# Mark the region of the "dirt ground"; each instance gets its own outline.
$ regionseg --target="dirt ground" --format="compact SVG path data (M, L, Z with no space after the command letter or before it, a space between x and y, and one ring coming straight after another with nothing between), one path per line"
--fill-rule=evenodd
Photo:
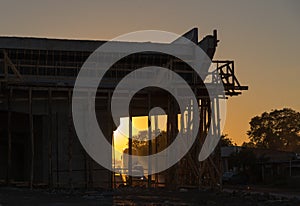
M56 206L79 205L86 205L90 206L99 205L201 205L214 206L212 205L229 206L258 206L262 205L273 206L300 206L300 199L296 197L288 197L284 195L283 196L266 193L259 193L243 191L227 190L227 192L222 192L191 190L182 189L177 191L169 191L165 189L159 189L153 190L134 188L123 188L122 190L106 191L75 191L71 192L69 191L38 189L29 190L31 189L5 187L0 187L0 206L11 205L25 206L29 205Z

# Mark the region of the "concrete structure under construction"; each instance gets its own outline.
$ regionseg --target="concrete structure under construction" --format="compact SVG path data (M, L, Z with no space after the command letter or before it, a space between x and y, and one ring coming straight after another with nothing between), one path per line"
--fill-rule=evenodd
M77 138L72 119L71 104L73 87L77 75L83 64L92 52L106 41L75 40L15 37L0 37L0 179L2 183L15 185L22 184L30 187L37 186L73 188L111 188L119 186L117 175L99 165L87 155ZM171 168L156 175L148 175L146 182L147 187L162 187L176 188L185 186L192 187L206 186L215 187L221 185L221 163L219 146L208 159L202 162L198 162L198 155L212 120L210 116L211 104L203 81L198 76L189 66L177 58L170 55L153 52L143 52L127 56L114 64L106 75L101 88L97 92L95 107L97 117L101 122L100 126L108 141L112 143L113 132L118 126L113 123L110 113L110 101L112 93L120 80L130 72L141 67L154 65L170 69L178 73L194 90L199 104L200 126L197 138L193 146L184 158ZM136 94L131 103L130 118L137 116L147 116L150 109L158 105L165 110L167 117L167 129L164 142L164 147L170 144L178 131L178 108L171 95L156 88L149 88ZM182 36L189 39L202 48L212 61L214 69L211 75L217 74L221 77L227 97L239 95L243 90L247 90L247 86L241 86L235 74L233 61L220 61L213 59L218 44L217 31L198 41L198 29L193 29ZM158 139L147 142L149 154L157 152ZM130 177L124 182L128 185L134 185L136 180ZM128 154L132 153L132 140L129 140ZM103 62L107 58L118 54L103 54Z

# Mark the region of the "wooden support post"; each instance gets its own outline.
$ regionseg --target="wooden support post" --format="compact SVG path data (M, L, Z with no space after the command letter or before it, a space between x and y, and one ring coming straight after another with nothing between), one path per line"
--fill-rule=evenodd
M219 141L219 144L217 146L217 160L218 166L220 173L218 173L219 177L219 182L220 188L222 191L223 185L222 177L223 167L221 155L221 146ZM221 128L220 121L221 123L220 112L220 100L218 96L216 96L216 110L217 126L217 134L221 139Z
M29 103L29 123L30 133L31 151L31 159L30 176L30 187L32 190L33 185L34 175L34 159L35 155L34 138L34 132L33 121L32 104L32 90L30 87L29 92L29 99L28 97Z
M174 141L177 135L178 131L178 118L177 111L178 109L175 103L174 99L171 100L172 110L171 109L172 117L171 124L172 136L172 141ZM173 177L173 183L176 189L178 186L178 164L177 162L175 166L174 164L174 169L172 173Z
M85 163L84 165L85 169L84 167L85 175L85 185L86 189L88 189L90 185L90 165L89 156L85 150L83 148L84 161ZM90 112L90 102L88 102L88 111L86 112ZM89 93L88 96L89 98Z
M158 134L159 136L158 131L158 116L156 115L154 116L155 134L155 154L159 153L158 152ZM155 187L158 187L158 173L156 172L155 175ZM158 168L157 159L156 157L155 163L155 167L156 171L157 171Z
M109 136L109 140L110 140L113 147L111 153L113 152L113 156L112 156L114 163L114 167L112 172L110 172L110 180L108 187L111 188L116 188L115 171L115 166L116 168L115 161L115 152L114 137L113 133L114 129L114 124L111 113L111 94L112 93L108 92L107 104L108 118L109 123L108 124ZM111 163L113 163L112 160L111 158ZM114 182L114 186L113 184Z
M177 119L177 112L175 109L174 104L174 100L170 98L172 97L169 94L168 97L168 101L167 126L167 144L170 145L176 136L177 126L178 128ZM173 189L177 187L176 172L176 166L179 164L175 164L175 165L169 168L168 171L166 181L168 185L167 186L171 189ZM167 154L170 155L174 155L172 154ZM176 151L171 151L174 152Z
M4 63L4 76L6 81L8 81L8 64L6 56L6 53L3 49L3 55L4 59L3 57Z
M113 152L112 156L113 160L112 165L113 163L113 169L112 167L113 171L111 173L112 175L110 179L111 179L111 183L109 184L111 184L111 188L116 189L117 187L116 180L115 175L116 177L115 172L115 167L116 169L115 165L115 161L116 163L115 158L115 151L114 147L115 147L114 141L114 137L113 136L112 141Z
M94 174L93 176L94 169L93 164L93 160L87 153L88 165L88 175L89 173L88 181L89 179L88 185L91 189L92 188L94 184L93 182L93 178ZM92 101L91 92L88 92L88 100L89 98L88 107L88 112L90 116L92 112ZM90 131L90 128L89 129Z
M68 169L69 181L69 185L70 189L73 189L72 169L72 165L73 151L73 134L74 130L73 129L72 114L72 110L71 105L72 107L71 100L71 90L69 90L68 93Z
M199 148L199 152L202 148L203 142L202 138L203 136L203 128L204 128L203 124L204 120L203 117L204 119L203 110L203 99L200 99L199 108L200 109L199 114L199 131L198 135L200 147ZM204 163L200 162L199 167L198 185L199 190L200 189L202 184L202 176L204 168L203 169L203 164ZM198 152L197 156L199 154Z
M58 118L58 114L56 111L55 116L55 127L56 143L56 187L57 187L61 186L58 184L60 184L59 175L59 139L58 124L59 124L58 121L59 121Z
M50 88L48 91L48 123L49 127L48 138L48 183L50 188L54 187L53 186L53 179L52 162L52 145L53 131L52 124L53 126L52 119L52 91Z
M171 143L171 110L170 95L168 95L167 104L167 138L166 143L167 141L167 145L168 147ZM170 174L172 170L172 168L169 168L165 174L165 186L169 188L171 188L171 181L172 179ZM166 155L170 155L169 153ZM169 158L168 156L167 158Z
M10 185L11 177L11 167L12 161L11 157L12 153L12 143L11 126L11 114L11 106L12 91L14 90L10 89L7 97L7 109L8 113L6 114L8 115L7 122L7 138L8 142L7 165L7 174L6 181L7 185Z
M128 174L131 174L129 175L128 176L128 182L131 187L132 185L132 175L131 177L132 171L132 116L130 111L129 122L129 138L128 147L129 145L128 150L129 150L128 153L129 153L128 160Z
M151 97L149 93L148 95L148 126L148 188L151 188L152 177L151 172L152 174L152 161L151 157L152 153L152 134L151 117L150 111L151 107Z

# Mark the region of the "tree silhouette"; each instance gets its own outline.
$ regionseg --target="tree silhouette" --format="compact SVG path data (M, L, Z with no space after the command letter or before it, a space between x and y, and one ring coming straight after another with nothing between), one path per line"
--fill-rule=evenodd
M250 143L244 143L245 147L248 144L254 146L254 147L272 149L278 150L300 152L300 113L293 110L289 108L285 108L280 110L274 110L269 113L267 112L262 113L261 116L256 116L251 119L250 123L250 130L246 132L250 139Z
M146 130L142 131L141 130L138 134L133 136L132 147L138 151L138 154L141 155L148 155L148 149L149 145L148 136L148 131ZM165 131L159 131L159 133L156 138L155 135L155 131L152 131L153 138L152 141L152 149L153 149L152 153L159 152L165 149L167 146L166 139L167 141L167 132ZM157 148L157 152L156 150Z
M237 145L233 143L232 139L228 137L228 134L222 134L221 136L220 143L221 147L235 146Z

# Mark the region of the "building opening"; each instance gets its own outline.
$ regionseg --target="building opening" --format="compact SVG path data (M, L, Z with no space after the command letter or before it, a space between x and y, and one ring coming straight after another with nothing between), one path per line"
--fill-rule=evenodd
M167 147L167 133L166 129L167 125L167 115L154 115L149 118L150 123L148 123L148 116L132 117L132 125L129 124L129 117L121 118L120 125L113 135L113 144L114 148L112 156L113 166L116 172L113 178L113 186L116 188L125 186L142 187L160 187L164 186L164 179L162 174L158 174L150 175L151 167L147 161L144 161L138 157L158 153ZM135 156L131 160L131 165L129 158L123 154L131 154ZM134 176L129 176L127 172L131 169ZM129 129L131 125L133 129ZM132 137L130 142L130 136Z

